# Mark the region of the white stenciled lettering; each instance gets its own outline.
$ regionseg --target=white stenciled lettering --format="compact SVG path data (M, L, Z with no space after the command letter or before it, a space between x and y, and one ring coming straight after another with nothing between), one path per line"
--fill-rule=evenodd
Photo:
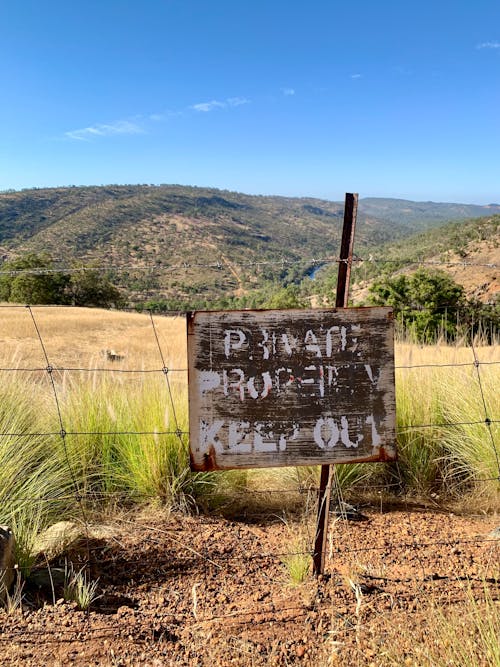
M345 351L347 344L347 330L345 326L332 326L327 330L326 335L326 356L331 357L334 351L333 342L333 333L340 333L340 344L335 351Z
M324 398L324 370L322 365L320 365L319 368L319 389L320 397Z
M245 385L244 383L245 379L245 375L243 370L238 368L234 368L229 371L223 370L223 391L225 396L229 395L230 390L236 390L239 394L240 401L244 401ZM235 374L238 379L232 382L230 380L230 374Z
M326 365L327 373L327 386L330 387L333 385L335 386L338 382L339 370L336 366L332 366L328 365L327 367Z
M338 443L340 434L339 429L333 418L319 418L316 422L313 433L315 443L322 449L331 449ZM325 429L325 439L323 436L323 429Z
M298 345L297 340L294 336L289 333L282 333L281 338L286 354L290 357L293 353L294 349L296 350Z
M200 447L203 451L207 451L212 447L219 453L223 451L223 446L217 435L225 422L222 420L217 420L210 424L203 420L200 420Z
M280 393L282 387L285 388L289 386L293 383L292 370L293 369L282 367L275 371L275 382L276 392ZM283 374L285 377L282 381L281 377Z
M372 369L370 365L369 364L365 364L364 366L369 379L373 386L377 386L380 376L380 370L379 368L379 372L376 377L374 377Z
M331 358L333 349L332 336L333 332L338 332L340 327L336 326L332 326L327 330L326 335L326 356Z
M312 377L308 377L310 378L301 378L301 383L302 385L307 384L314 384L316 378ZM304 371L316 371L316 366L312 365L311 365L304 368Z
M351 441L349 434L349 426L348 421L346 416L341 416L341 430L340 435L342 443L348 448L352 447L357 448L359 444L363 440L364 436L358 433L356 441Z
M250 422L229 422L228 438L228 442L231 453L251 453L252 446L251 442L243 442L248 434L248 430L250 426Z
M240 350L246 340L246 337L243 331L239 329L234 330L226 330L224 337L224 350L226 358L229 358L232 350Z
M247 389L250 396L254 400L260 397L265 398L268 396L272 389L272 380L269 372L265 372L261 373L262 390L260 392L256 389L255 384L256 376L249 378L247 384Z
M277 444L274 438L274 434L271 430L266 434L263 433L264 424L260 423L255 423L254 440L254 448L255 452L263 453L270 452L276 452L278 448L277 449ZM284 446L286 447L286 442Z
M312 377L302 377L298 379L301 386L306 385L311 385L318 384L319 394L322 398L324 395L324 375L323 366L319 365L318 367L314 365L311 365L304 368L304 372L309 371L313 373ZM316 389L310 396L318 395Z
M263 352L263 359L265 360L269 359L270 355L270 344L269 333L266 329L262 329L262 341L258 343L258 346L262 348Z
M259 397L259 394L255 387L255 377L251 377L248 381L247 384L247 389L250 397L255 400Z
M366 420L366 424L372 426L372 446L375 447L379 447L382 441L380 436L376 428L375 420L373 416L374 415L369 415Z
M220 374L215 371L200 371L199 376L199 383L200 391L202 394L206 392L217 388L220 384Z
M345 351L347 344L347 331L345 326L341 326L341 351Z
M305 335L304 340L305 347L307 351L315 353L315 356L322 357L320 347L316 336L312 330L308 330Z

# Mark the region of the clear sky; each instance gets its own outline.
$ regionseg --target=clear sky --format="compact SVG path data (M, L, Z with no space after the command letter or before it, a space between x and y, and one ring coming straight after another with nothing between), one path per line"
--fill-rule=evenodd
M346 191L357 191L362 196L386 196L422 200L487 203L500 201L500 2L496 0L342 0L0 0L0 189L69 185L124 183L174 183L216 187L250 193L314 196L340 200Z

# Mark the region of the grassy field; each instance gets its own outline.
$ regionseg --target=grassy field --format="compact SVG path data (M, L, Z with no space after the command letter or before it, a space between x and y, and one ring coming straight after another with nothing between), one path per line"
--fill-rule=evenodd
M192 475L188 468L186 338L184 317L154 317L153 322L148 315L87 309L38 307L2 308L0 326L0 434L0 479L0 522L16 526L20 551L29 565L30 546L39 529L62 515L71 515L85 508L89 512L120 499L129 503L157 499L174 509L184 510L239 489L250 503L253 490L280 489L292 490L317 484L317 469L279 469L245 473ZM477 347L476 354L482 365L475 367L472 348L440 346L424 347L401 343L396 346L396 378L399 462L395 465L354 465L337 467L336 483L342 492L354 488L387 487L397 492L444 500L465 498L477 508L498 511L498 423L484 424L486 413L492 421L499 418L498 382L498 347ZM48 361L54 369L50 376L45 369ZM161 371L164 365L170 370L167 376ZM113 351L114 361L106 351Z
M60 367L108 368L117 370L142 369L146 370L161 369L162 361L149 315L95 309L33 306L32 310L51 364ZM3 307L0 312L0 335L3 343L0 352L0 362L20 367L25 365L31 367L46 365L38 336L29 310L23 307ZM186 369L186 348L185 321L183 317L155 317L154 321L162 352L171 367ZM118 364L108 363L102 353L107 349L114 350L125 358Z

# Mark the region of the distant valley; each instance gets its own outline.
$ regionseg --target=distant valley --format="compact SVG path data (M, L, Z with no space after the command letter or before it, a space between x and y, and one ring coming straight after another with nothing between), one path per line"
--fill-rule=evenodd
M109 268L112 279L135 301L154 297L209 301L226 293L237 295L268 282L300 283L320 262L337 257L343 217L343 203L317 199L246 195L228 191L172 185L150 186L146 185L112 186L68 187L0 193L0 262L31 252L48 252L58 266L92 264ZM367 198L360 200L355 251L359 257L383 248L386 255L392 246L408 253L412 246L405 246L405 239L419 233L439 234L439 228L449 221L460 221L481 216L486 220L500 214L500 204L484 206ZM487 232L489 246L498 234L498 223ZM435 257L436 236L425 252ZM450 228L440 240L444 252ZM460 237L461 224L453 227L453 235ZM421 251L426 242L418 241ZM490 250L495 255L494 243Z

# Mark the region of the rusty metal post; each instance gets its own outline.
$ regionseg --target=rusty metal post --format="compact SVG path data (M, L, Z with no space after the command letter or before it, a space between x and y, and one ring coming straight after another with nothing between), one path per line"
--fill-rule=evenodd
M353 254L354 240L358 203L358 194L346 193L342 236L339 260L338 277L336 295L336 308L348 307L348 295ZM332 465L322 465L318 498L317 524L313 558L313 570L315 575L323 574L328 531Z

